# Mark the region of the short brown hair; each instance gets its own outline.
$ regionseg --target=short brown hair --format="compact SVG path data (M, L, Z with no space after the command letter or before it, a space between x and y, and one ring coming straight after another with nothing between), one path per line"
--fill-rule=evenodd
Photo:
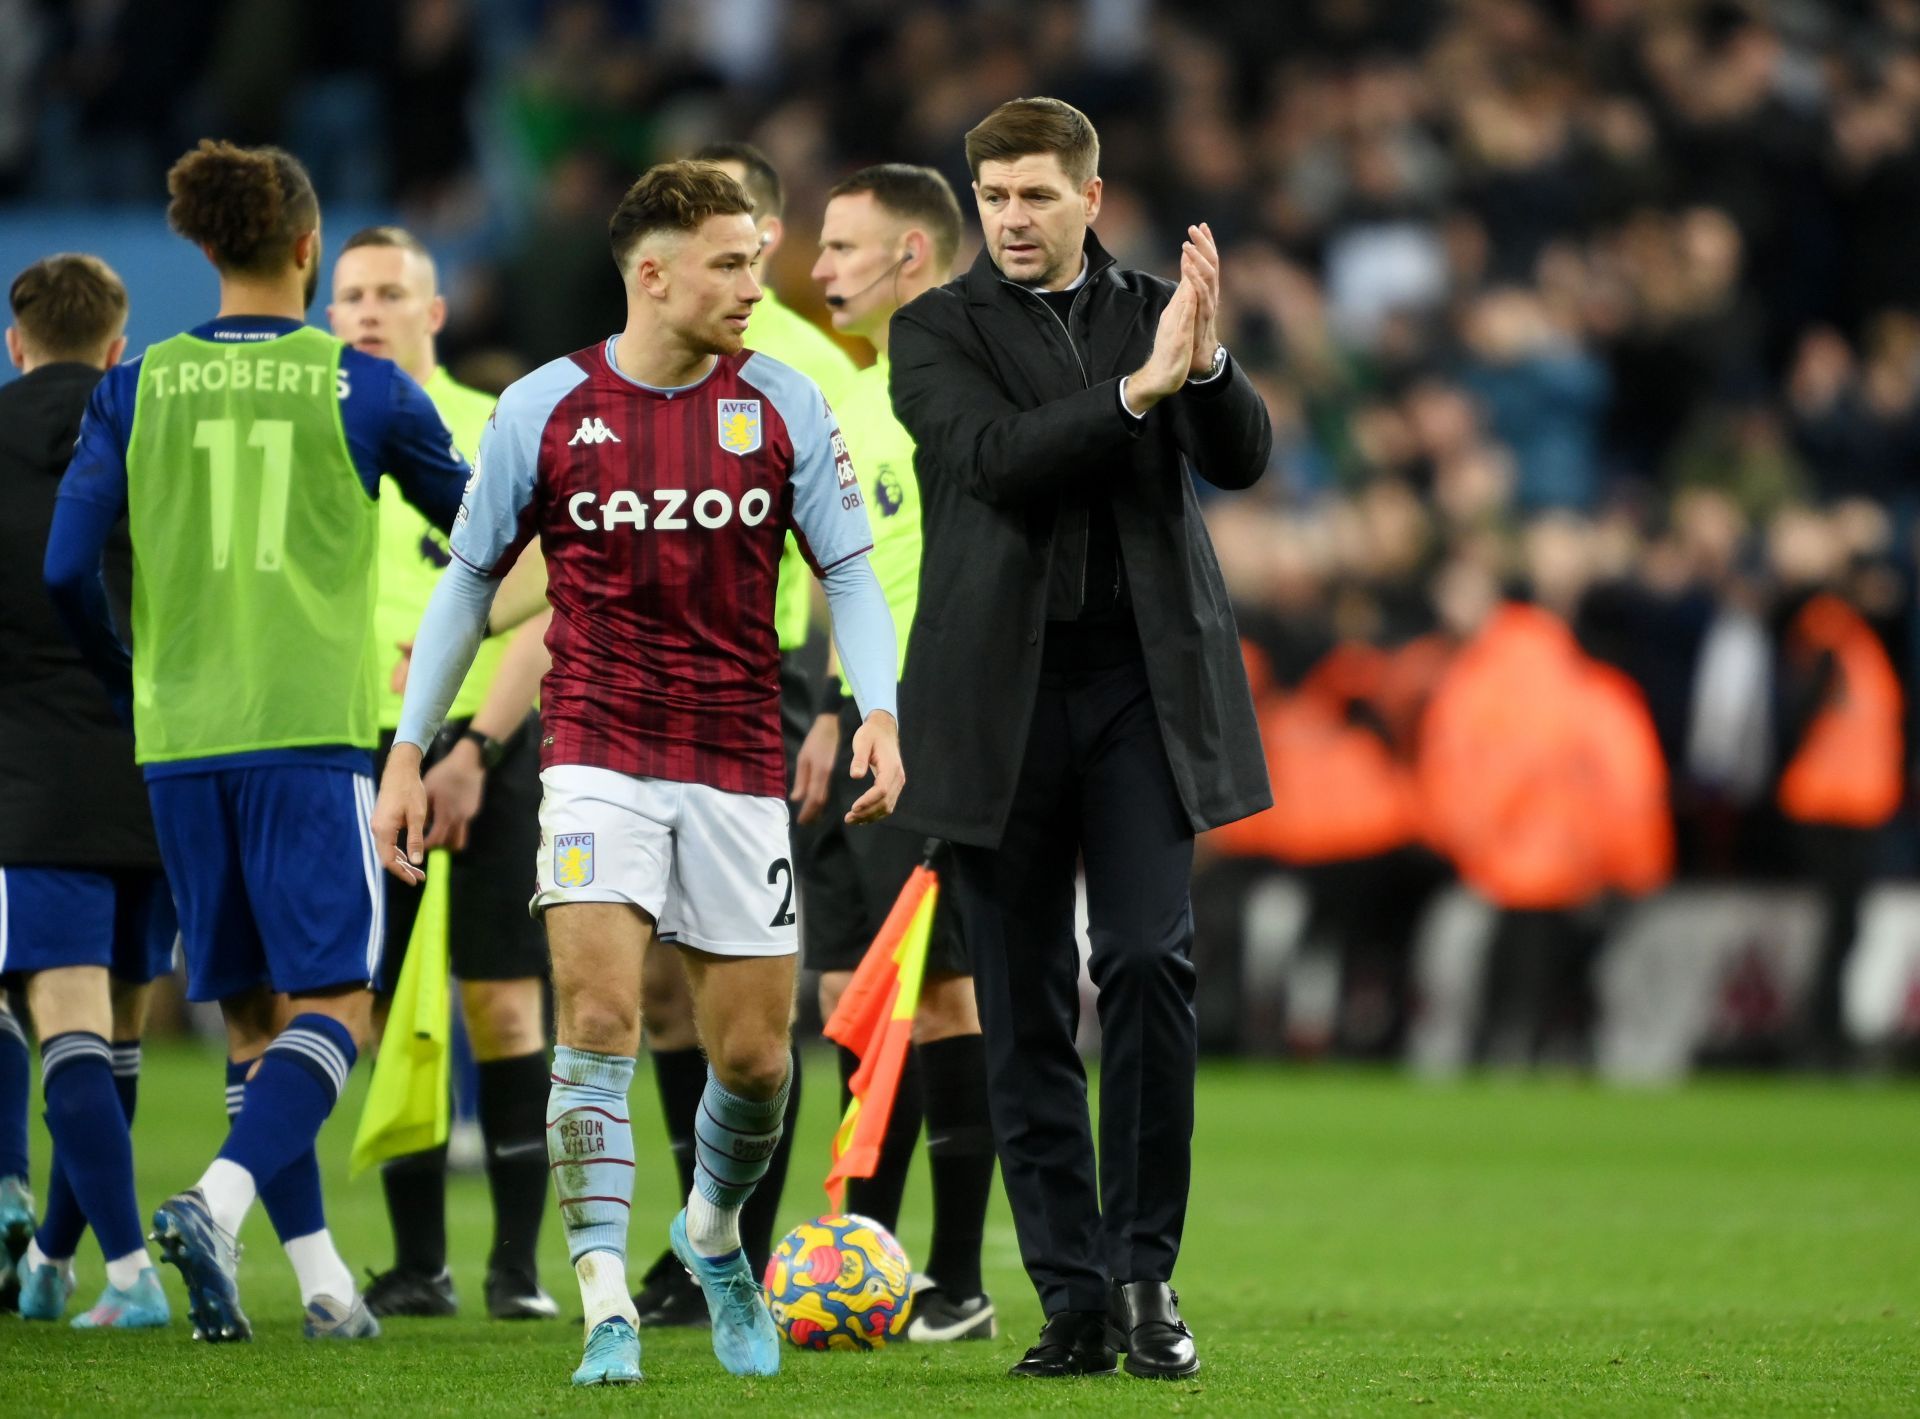
M437 268L431 253L422 241L409 230L397 225L383 224L362 228L349 237L341 248L341 254L357 249L368 248L400 249L417 255L425 261L437 289Z
M951 268L957 251L964 219L956 197L945 177L930 167L899 163L886 163L866 167L848 176L830 190L828 198L869 193L880 207L896 217L923 226L933 241L935 262L942 270Z
M39 354L50 359L90 356L122 333L128 310L128 297L123 282L106 262L89 254L62 253L35 262L15 277L10 289L10 310L23 342Z
M641 240L657 230L694 231L710 217L718 215L753 215L753 203L739 182L711 163L696 161L672 161L651 166L626 192L609 222L611 250L618 267L625 274L630 255Z
M694 161L710 163L740 163L745 175L743 185L754 204L756 219L763 217L780 218L784 211L784 189L777 170L764 152L753 144L742 141L717 141L703 146L691 156Z
M203 139L196 148L179 159L168 173L168 223L178 234L208 249L220 269L252 274L272 274L289 263L295 239L319 226L319 205L310 177L298 158L278 147L243 148L228 142Z
M1075 183L1083 186L1098 173L1099 143L1095 128L1085 114L1063 101L1048 97L1014 99L1001 104L966 135L965 151L971 173L977 182L984 161L1010 161L1024 156L1048 154L1057 156L1060 166Z

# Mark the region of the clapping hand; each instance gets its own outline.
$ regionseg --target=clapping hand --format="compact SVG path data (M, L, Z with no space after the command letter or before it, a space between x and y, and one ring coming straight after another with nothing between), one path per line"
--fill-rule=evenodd
M1187 378L1203 378L1211 372L1215 353L1220 343L1217 333L1217 321L1220 296L1220 260L1218 250L1208 223L1188 227L1189 238L1182 251L1182 282L1193 286L1196 296L1196 308Z

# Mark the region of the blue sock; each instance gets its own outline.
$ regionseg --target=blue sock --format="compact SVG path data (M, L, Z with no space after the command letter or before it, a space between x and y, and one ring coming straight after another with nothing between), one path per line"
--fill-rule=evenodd
M326 1225L317 1154L311 1146L270 1180L255 1179L259 1198L273 1226L277 1237L284 1242L323 1230ZM226 1067L227 1111L230 1123L239 1117L244 1101L246 1081L251 1062L228 1061Z
M635 1161L627 1095L636 1061L631 1057L600 1054L560 1046L555 1049L547 1114L547 1145L570 1255L576 1264L589 1251L606 1251L625 1259Z
M28 1178L29 1173L28 1118L31 1063L28 1043L17 1018L0 1003L0 1177Z
M244 1105L218 1155L246 1169L262 1193L282 1171L313 1151L314 1141L338 1099L358 1053L345 1026L327 1016L309 1013L296 1016L266 1051L244 1089Z
M65 1260L73 1255L87 1226L86 1217L67 1177L60 1154L56 1148L51 1164L45 1209L36 1239L43 1253L54 1259ZM123 1115L130 1128L136 1106L141 1055L140 1042L113 1043L110 1047L115 1088Z
M695 1251L721 1259L740 1247L738 1213L764 1175L781 1136L792 1077L791 1068L778 1093L768 1100L750 1100L734 1094L722 1086L710 1068L695 1127L695 1179L688 1210L688 1234Z
M92 1224L106 1259L114 1260L142 1249L144 1244L134 1187L131 1140L113 1080L111 1052L105 1039L88 1031L65 1032L42 1043L42 1062L45 1117L59 1163L84 1216ZM39 1245L48 1256L59 1255L48 1246L50 1238Z

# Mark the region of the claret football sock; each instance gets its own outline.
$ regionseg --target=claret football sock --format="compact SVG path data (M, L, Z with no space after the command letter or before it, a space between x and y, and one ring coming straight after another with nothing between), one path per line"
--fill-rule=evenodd
M873 1177L847 1181L846 1210L878 1221L890 1231L897 1231L899 1212L922 1122L924 1094L920 1050L908 1051ZM845 1109L850 1081L859 1064L856 1056L844 1047L838 1048L842 1078L842 1114Z
M554 1050L546 1117L546 1145L571 1260L581 1278L584 1297L590 1274L598 1285L616 1272L624 1298L624 1264L634 1170L634 1157L628 1097L635 1059L580 1050L561 1045ZM605 1253L618 1261L597 1262L582 1273L579 1264L591 1252Z
M981 1248L995 1160L988 1104L984 1047L980 1034L951 1037L914 1048L921 1058L933 1203L932 1237L924 1269L950 1297L965 1299L981 1293Z
M739 1210L768 1170L768 1162L782 1132L792 1072L772 1099L748 1100L725 1089L710 1069L696 1128L696 1173L687 1208L687 1236L695 1252L707 1258L723 1257L740 1248Z
M126 1272L125 1259L144 1251L144 1236L135 1195L130 1134L114 1084L111 1052L106 1040L93 1032L72 1031L42 1041L45 1116L62 1171L84 1216L92 1223L104 1255ZM71 1241L60 1247L60 1239L42 1239L41 1248L49 1255L72 1254Z

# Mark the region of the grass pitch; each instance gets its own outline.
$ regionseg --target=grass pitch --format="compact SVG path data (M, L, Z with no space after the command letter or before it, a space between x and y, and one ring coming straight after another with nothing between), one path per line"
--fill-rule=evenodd
M489 1214L483 1178L456 1176L449 1208L455 1277L467 1314L450 1321L392 1321L378 1343L318 1347L300 1339L293 1277L258 1209L247 1225L241 1286L258 1337L251 1346L192 1346L176 1272L162 1269L178 1318L167 1333L97 1335L6 1319L0 1325L0 1388L7 1416L336 1415L899 1415L904 1413L1269 1414L1912 1414L1920 1411L1920 1089L1726 1080L1660 1093L1614 1092L1560 1079L1422 1087L1398 1076L1213 1066L1202 1074L1193 1205L1178 1284L1205 1363L1193 1382L1155 1385L1126 1378L1022 1384L1003 1377L1040 1324L1001 1198L989 1218L986 1271L1006 1332L998 1342L842 1356L791 1352L778 1379L742 1383L719 1372L703 1332L647 1332L642 1387L580 1392L566 1384L581 1343L578 1321L506 1325L479 1319ZM149 1047L135 1138L144 1208L196 1177L224 1131L219 1055L180 1045ZM384 1266L391 1255L377 1178L344 1176L365 1070L322 1140L332 1228L351 1265ZM635 1276L657 1252L676 1201L650 1080L636 1080ZM831 1061L815 1056L785 1213L794 1221L818 1208L832 1110ZM553 1214L543 1237L543 1278L570 1316L579 1310ZM901 1232L910 1256L926 1246L925 1167L918 1163ZM76 1311L101 1286L101 1261L88 1238Z

